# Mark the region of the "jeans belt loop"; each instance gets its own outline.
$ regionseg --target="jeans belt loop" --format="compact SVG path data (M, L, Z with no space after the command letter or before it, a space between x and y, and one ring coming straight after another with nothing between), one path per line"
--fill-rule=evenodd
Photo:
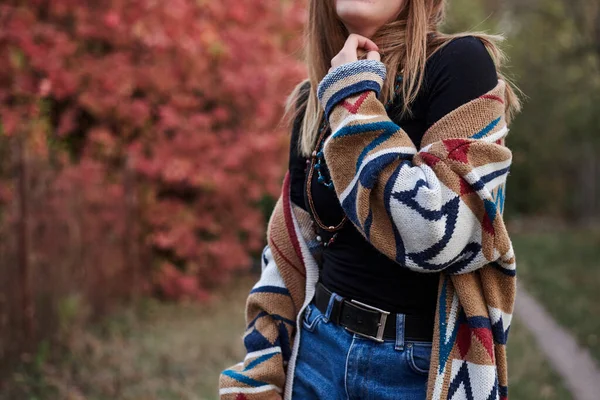
M395 350L403 351L405 342L405 315L398 313L396 316L396 331Z
M337 300L337 302L339 302L343 301L343 297L334 292L330 296L327 309L324 316L324 320L326 323L330 320L333 308Z

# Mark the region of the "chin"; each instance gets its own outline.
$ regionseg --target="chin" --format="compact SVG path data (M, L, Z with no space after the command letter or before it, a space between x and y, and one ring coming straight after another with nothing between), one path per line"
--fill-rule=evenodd
M349 31L358 33L362 31L373 32L395 16L399 10L401 0L335 0L336 12L341 21L345 24Z

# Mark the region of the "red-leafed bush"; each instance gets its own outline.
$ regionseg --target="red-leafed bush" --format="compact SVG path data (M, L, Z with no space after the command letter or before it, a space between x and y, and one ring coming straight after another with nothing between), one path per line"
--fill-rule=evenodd
M0 79L1 125L3 137L27 136L26 146L56 171L55 178L60 185L76 182L98 202L125 201L123 171L135 171L140 208L139 223L156 272L152 279L165 297L203 299L208 289L250 264L250 256L263 245L265 223L259 205L266 195L277 196L280 188L283 163L286 157L284 128L279 124L286 95L304 72L298 57L304 13L301 2L256 0L185 0L53 1L31 0L26 2L14 0L0 4ZM114 222L115 229L121 225L118 215L102 212L86 217L101 226ZM14 194L7 179L0 187L0 202L8 209Z

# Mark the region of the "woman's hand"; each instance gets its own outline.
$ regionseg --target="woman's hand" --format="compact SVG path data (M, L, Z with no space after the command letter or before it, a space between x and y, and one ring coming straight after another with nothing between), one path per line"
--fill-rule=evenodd
M330 71L340 65L358 60L358 49L362 49L367 52L366 59L375 60L380 61L380 56L378 46L371 40L363 36L356 34L350 34L347 39L342 49L331 61L331 66Z

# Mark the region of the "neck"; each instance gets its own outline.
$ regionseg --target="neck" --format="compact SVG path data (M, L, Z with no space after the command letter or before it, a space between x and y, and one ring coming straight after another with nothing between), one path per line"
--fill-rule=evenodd
M345 24L346 28L347 29L349 34L357 34L365 37L370 39L373 37L377 30L377 28L361 26L362 27L357 27L349 25L350 24Z

